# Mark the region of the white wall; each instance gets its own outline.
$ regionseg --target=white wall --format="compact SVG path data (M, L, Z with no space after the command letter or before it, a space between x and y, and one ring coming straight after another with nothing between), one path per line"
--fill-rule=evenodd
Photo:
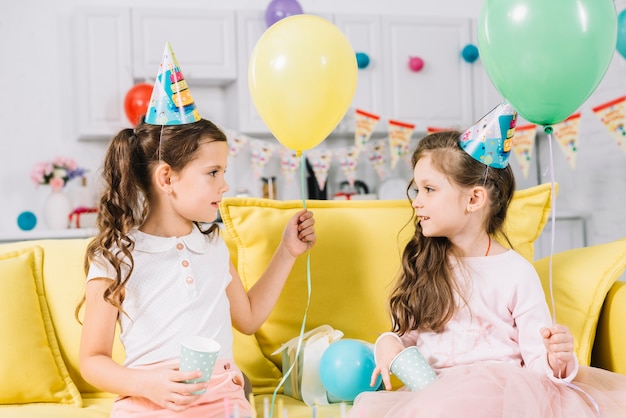
M107 143L76 141L73 128L71 62L71 13L76 5L117 5L167 7L172 3L162 0L24 0L7 3L0 15L0 39L2 39L0 76L3 82L5 100L0 101L0 138L4 159L0 167L0 192L2 197L0 209L0 236L18 231L16 219L21 211L30 210L39 215L47 189L36 189L28 177L34 163L50 159L57 155L72 156L95 177ZM561 189L556 210L578 210L590 213L589 244L606 242L626 236L625 212L621 203L626 194L626 156L619 150L606 130L591 112L592 107L626 93L626 62L617 52L608 73L596 92L581 108L582 116L579 152L576 170L570 169L559 148L554 149L555 171ZM305 11L313 13L365 13L399 15L478 17L482 2L478 0L441 0L436 2L424 0L299 0ZM223 109L223 94L217 89L203 88L192 91L202 115L219 123L231 109ZM243 9L264 10L270 0L187 0L176 4L181 7L205 7L217 9ZM249 165L236 162L230 166L232 189L245 182L236 173L249 174ZM541 161L543 167L548 167L547 146L543 143ZM282 198L298 198L300 193L283 191ZM616 5L618 12L626 6L626 0L618 0ZM70 184L69 192L73 192L77 185Z

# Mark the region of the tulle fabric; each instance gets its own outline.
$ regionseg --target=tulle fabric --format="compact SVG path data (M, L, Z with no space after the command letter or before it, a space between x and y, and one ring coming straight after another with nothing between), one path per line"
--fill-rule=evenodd
M420 417L437 418L479 417L484 418L547 418L626 417L626 376L595 368L581 366L578 374L571 385L561 382L555 382L549 378L527 369L508 364L492 363L453 367L440 373L437 380L419 392L412 392L404 390L392 391L364 392L357 397L347 416L351 418L416 418Z
M244 393L244 379L240 370L231 362L223 360L218 360L210 380L210 385L206 392L186 410L178 413L164 409L145 398L133 397L120 398L114 403L110 417L115 418L163 418L167 417L176 418L222 418L226 416L235 416L234 411L237 409L242 417L251 416L251 407ZM229 410L228 415L225 410Z

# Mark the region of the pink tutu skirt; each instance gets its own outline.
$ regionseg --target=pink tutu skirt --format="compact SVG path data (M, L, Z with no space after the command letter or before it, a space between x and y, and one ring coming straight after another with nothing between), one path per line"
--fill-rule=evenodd
M441 372L436 380L421 391L413 392L407 390L364 392L357 397L347 416L351 418L414 418L418 417L439 418L449 417L496 418L569 418L600 417L605 418L626 417L626 376L596 368L581 366L578 375L571 384L553 381L546 376L538 374L528 369L502 363L484 363L455 367Z
M251 416L251 408L244 392L244 379L240 370L231 361L218 360L212 373L209 386L204 394L192 404L190 408L182 412L174 412L163 408L145 398L135 397L125 397L117 399L114 403L110 417L115 418L163 418L167 417L178 418L222 418L226 416L235 416L235 410L239 411L242 417Z

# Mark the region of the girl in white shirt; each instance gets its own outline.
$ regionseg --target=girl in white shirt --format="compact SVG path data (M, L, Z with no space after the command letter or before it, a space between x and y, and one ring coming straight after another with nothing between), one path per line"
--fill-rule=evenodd
M232 326L246 334L254 333L269 315L298 256L306 252L316 241L313 214L305 210L296 213L286 225L282 240L262 277L252 288L246 291L232 262L215 221L222 196L230 188L223 177L227 167L228 147L225 135L211 121L200 119L191 123L169 126L141 123L134 129L123 129L112 141L107 151L102 172L105 187L99 202L98 223L99 232L88 248L86 258L88 272L80 356L81 373L87 381L103 390L120 395L113 408L112 417L154 417L169 416L184 417L222 417L224 397L232 408L238 408L242 416L251 415L251 409L244 392L244 378L232 359ZM181 342L185 336L199 335L216 339L222 347L211 380L206 383L183 383L201 376L200 371L182 372L178 370ZM123 366L111 359L117 321L121 325L121 339L127 355ZM207 390L198 396L192 393Z

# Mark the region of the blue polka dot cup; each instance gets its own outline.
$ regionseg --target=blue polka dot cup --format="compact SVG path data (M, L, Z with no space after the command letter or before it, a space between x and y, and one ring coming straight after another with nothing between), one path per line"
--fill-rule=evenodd
M184 338L181 345L181 354L180 371L194 371L199 370L202 372L202 376L198 378L185 381L187 383L193 383L206 382L210 380L220 349L220 344L213 339L197 336ZM191 394L202 394L207 390L199 390Z
M396 376L408 387L413 391L420 390L436 379L436 375L434 371L430 366L417 347L413 346L405 349L398 354L392 361L390 365L390 371Z

